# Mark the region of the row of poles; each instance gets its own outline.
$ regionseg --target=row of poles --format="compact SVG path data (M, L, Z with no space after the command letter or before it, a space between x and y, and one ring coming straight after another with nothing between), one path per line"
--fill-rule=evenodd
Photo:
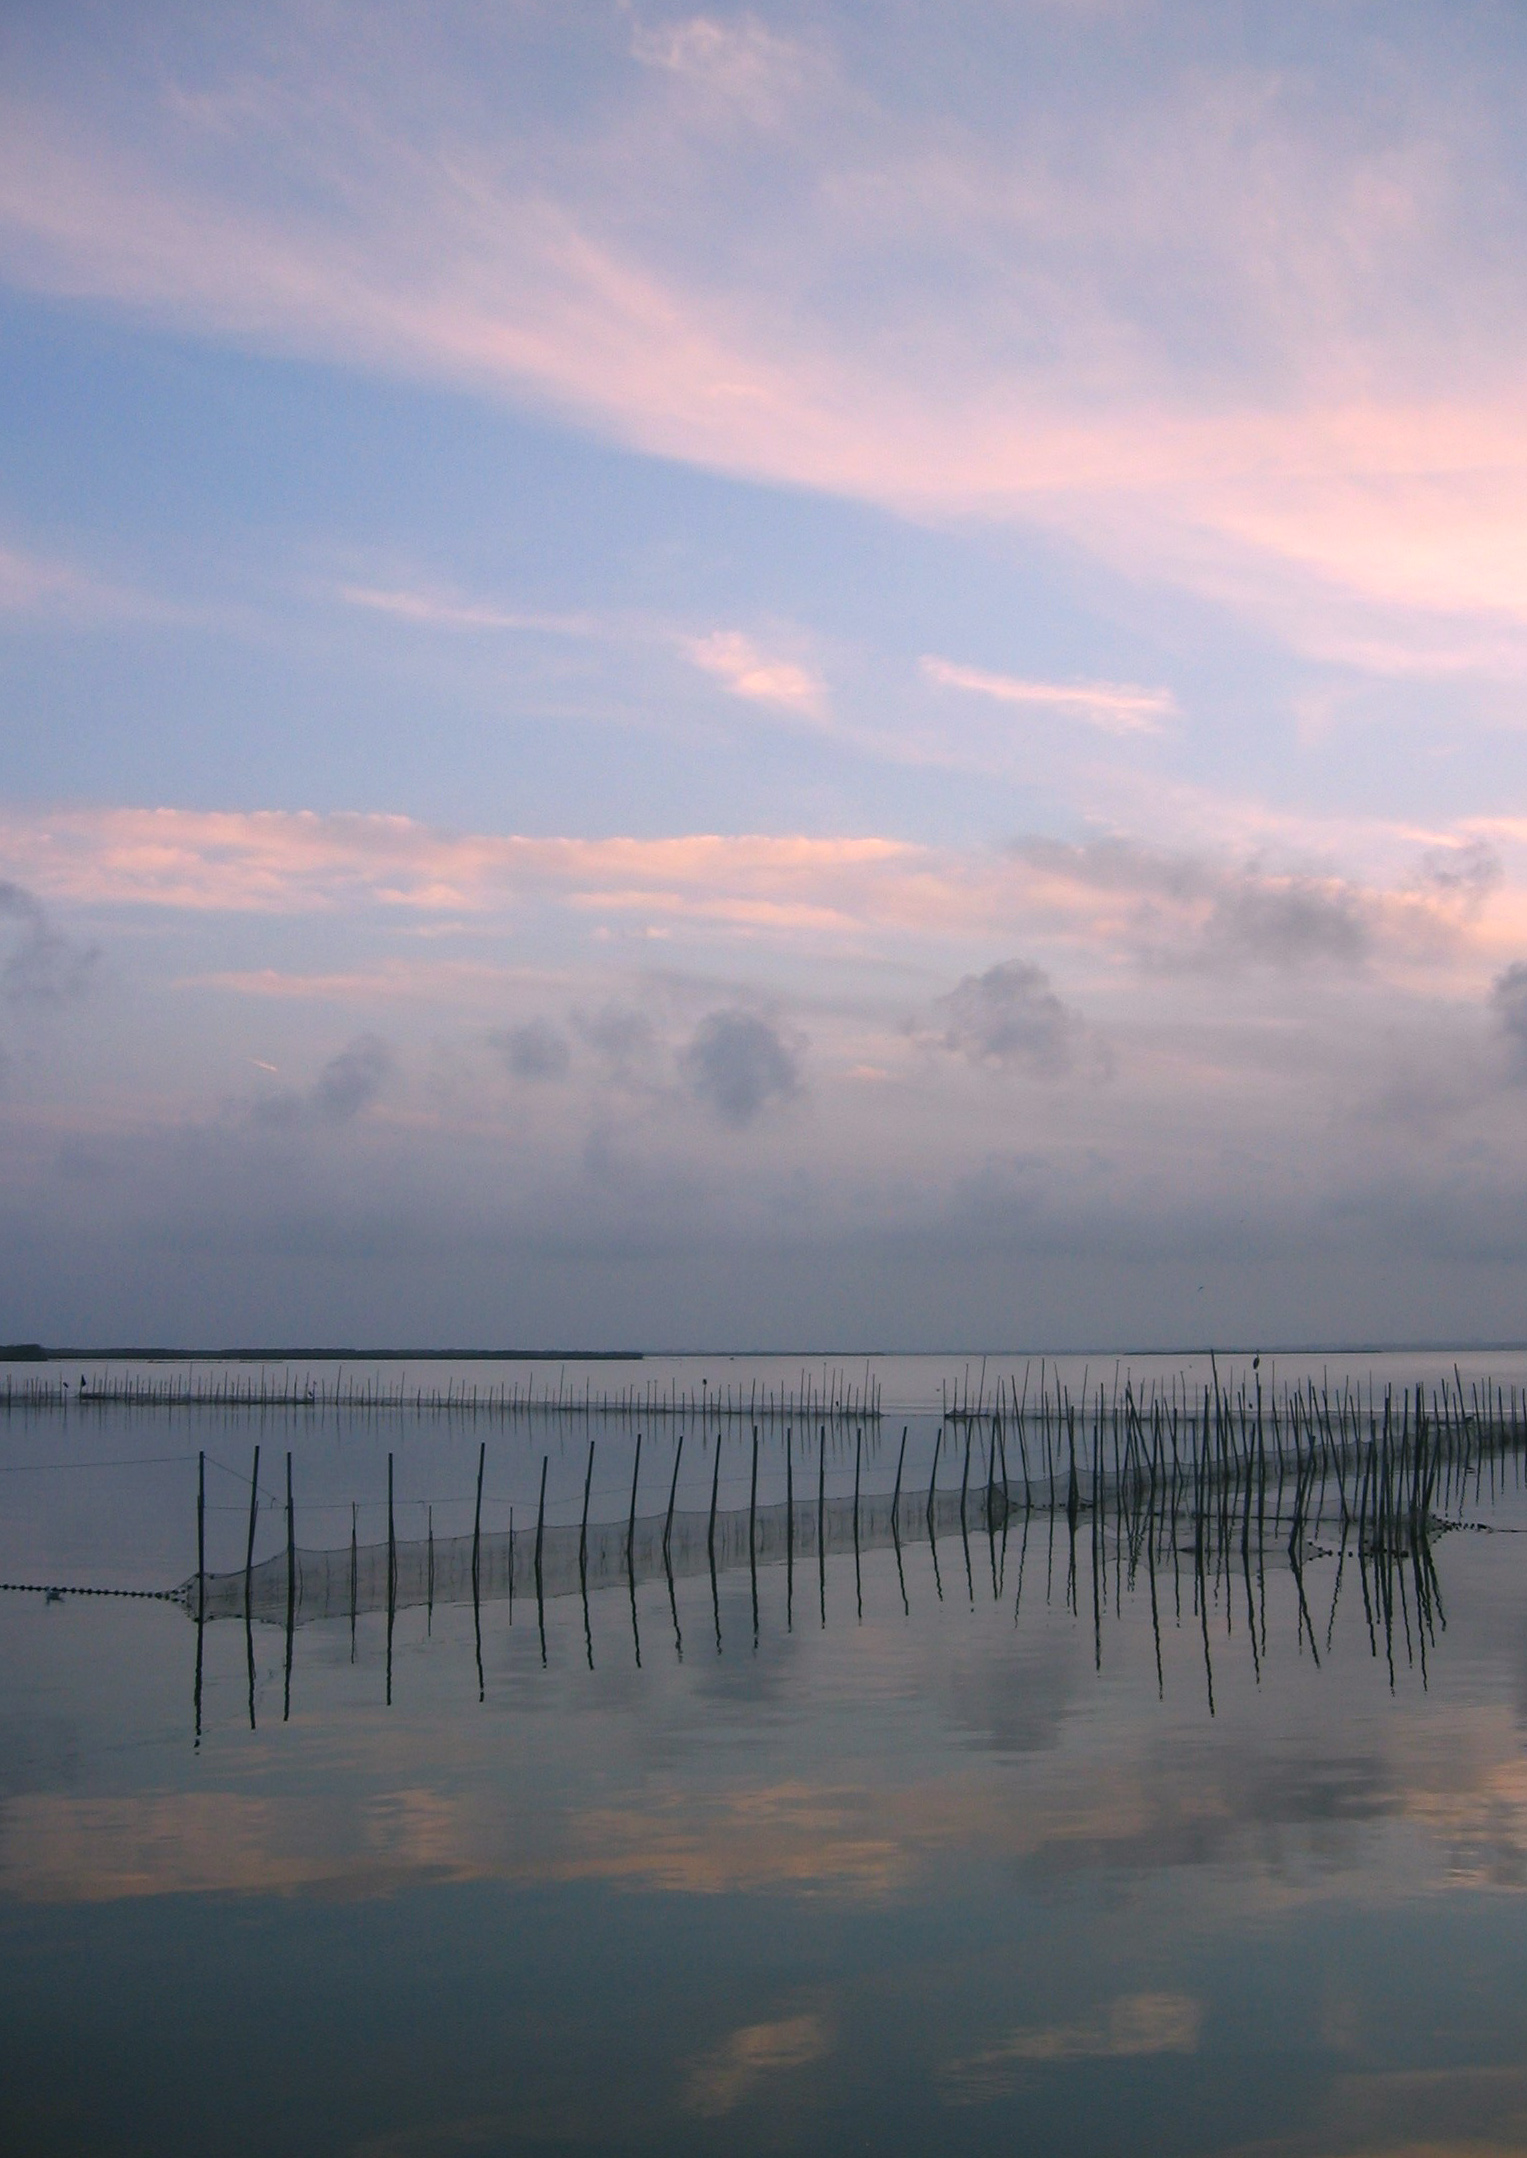
M838 1371L802 1372L795 1387L772 1387L755 1379L746 1387L692 1388L675 1377L596 1392L590 1376L580 1390L562 1373L538 1388L535 1377L483 1386L450 1377L445 1388L408 1385L405 1373L392 1382L374 1374L336 1372L332 1382L321 1376L196 1370L162 1377L132 1373L91 1378L82 1373L73 1389L66 1378L6 1378L0 1406L10 1410L87 1408L388 1411L623 1420L751 1423L875 1422L883 1416L880 1382L867 1368L859 1385Z
M1237 1544L1257 1655L1251 1558L1254 1542L1265 1645L1265 1550L1283 1540L1298 1596L1300 1636L1319 1660L1317 1629L1305 1597L1303 1567L1326 1525L1338 1542L1338 1573L1326 1638L1329 1645L1349 1549L1356 1558L1373 1652L1382 1633L1392 1678L1397 1621L1410 1651L1413 1599L1423 1658L1441 1609L1430 1536L1455 1523L1435 1518L1458 1504L1505 1452L1521 1458L1524 1419L1514 1391L1443 1392L1331 1397L1293 1388L1265 1398L1256 1374L1252 1389L1210 1387L1192 1407L1158 1394L1138 1403L1131 1388L1076 1400L1063 1388L977 1423L965 1417L959 1515L969 1577L968 1512L973 1490L992 1545L993 1580L999 1583L1011 1521L1022 1516L1025 1552L1032 1515L1048 1517L1052 1561L1057 1522L1067 1524L1067 1599L1078 1611L1078 1544L1086 1516L1099 1664L1109 1545L1132 1590L1142 1563L1148 1576L1160 1682L1157 1568L1170 1562L1180 1617L1182 1524L1192 1525L1193 1608L1203 1627L1210 1700L1209 1607L1228 1586ZM286 1659L283 1715L289 1715L292 1650L299 1582L290 1451L286 1456ZM480 1698L483 1693L480 1564L486 1442L479 1446L473 1517L471 1581ZM196 1703L199 1734L206 1583L205 1453L199 1456ZM388 1454L387 1692L390 1703L398 1549L393 1455ZM250 1715L255 1714L251 1579L258 1519L260 1447L255 1446L245 1563ZM638 1662L640 1658L633 1557L643 1450L638 1432L626 1518L625 1569ZM546 1657L543 1551L549 1455L542 1454L536 1517L534 1576L543 1663ZM662 1547L677 1644L683 1651L669 1550L685 1441L680 1432L669 1477ZM591 1440L583 1483L579 1560L587 1649L592 1666L586 1562L595 1450ZM707 1540L718 1651L721 1631L715 1553L721 1462L719 1431L711 1479ZM759 1632L755 1525L758 1503L759 1429L753 1426L748 1510L755 1646ZM787 1617L793 1602L796 1448L786 1433ZM937 1577L935 1510L941 1452L959 1431L952 1420L937 1430L924 1512ZM824 1623L827 1428L822 1425L817 1464L818 1553ZM889 1513L899 1575L907 1430L903 1428ZM858 1580L863 1428L854 1441L853 1540ZM351 1655L356 1619L357 1509L351 1506ZM972 1454L979 1430L985 1460L972 1487ZM429 1597L433 1606L433 1508L429 1512ZM514 1544L511 1508L509 1599L512 1624ZM1011 1475L1009 1438L1021 1471Z

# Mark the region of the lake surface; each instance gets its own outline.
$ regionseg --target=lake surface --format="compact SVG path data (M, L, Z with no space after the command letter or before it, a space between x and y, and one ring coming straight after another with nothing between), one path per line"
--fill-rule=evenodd
M0 1594L0 2147L30 2154L355 2153L377 2158L568 2152L1496 2153L1527 2150L1527 1500L1514 1441L1461 1455L1428 1498L1424 1537L1392 1522L1368 1559L1341 1510L1358 1505L1356 1472L1191 1489L1185 1475L1123 1504L1107 1448L1040 1468L1031 1367L1026 1501L1011 1428L944 1420L967 1361L876 1360L882 1415L777 1427L650 1416L91 1406L111 1374L85 1367L86 1402L0 1421L0 1578L68 1592ZM1348 1381L1400 1397L1457 1383L1447 1354L1315 1364L1333 1399ZM801 1366L710 1363L648 1372L663 1383L795 1385ZM1519 1416L1522 1358L1458 1358L1464 1428L1487 1367ZM1132 1358L1127 1385L1198 1400L1207 1367ZM275 1597L240 1602L254 1445L261 1448L254 1562ZM303 1599L282 1611L288 1452ZM1125 1385L1112 1362L1061 1366L1076 1400ZM497 1385L506 1372L413 1370L406 1385ZM319 1612L318 1579L358 1582L353 1608ZM205 1583L196 1583L198 1455L206 1455ZM983 1406L1023 1359L969 1374ZM1244 1357L1216 1368L1227 1398L1256 1383ZM1292 1358L1257 1374L1269 1391L1310 1374ZM479 1527L477 1599L461 1570ZM532 1525L546 1538L537 1596Z

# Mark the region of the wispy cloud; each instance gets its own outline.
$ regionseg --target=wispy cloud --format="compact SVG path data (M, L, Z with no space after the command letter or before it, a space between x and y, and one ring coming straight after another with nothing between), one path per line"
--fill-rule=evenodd
M348 585L340 587L339 596L345 603L423 627L458 631L524 632L576 637L599 635L603 626L595 616L505 609L486 602L433 591Z
M793 659L764 653L750 637L736 631L716 631L704 636L684 639L682 648L695 666L719 680L734 696L797 713L820 722L828 713L827 687L820 677Z
M646 66L664 71L728 116L740 112L760 127L776 123L790 111L809 84L825 72L821 52L772 30L751 14L724 21L703 14L650 26L638 25L632 33L632 55Z
M830 718L827 686L818 673L785 652L765 649L756 638L739 630L719 629L696 633L648 616L557 612L507 606L497 601L430 586L385 586L344 584L337 595L346 604L423 629L448 632L530 634L622 642L677 650L690 664L738 698L821 723ZM876 746L869 737L862 746Z
M1165 721L1177 714L1176 702L1169 690L1110 683L1063 684L1020 678L954 663L934 656L925 656L920 663L924 677L938 686L962 690L1011 704L1071 713L1104 732L1115 735L1163 733Z
M0 616L13 615L76 625L123 619L175 619L181 611L145 593L105 580L65 559L0 544Z
M1368 637L1392 667L1415 628L1428 667L1444 620L1456 652L1522 626L1527 440L1514 380L1523 308L1496 265L1527 223L1505 121L1522 56L1501 58L1502 107L1486 109L1446 44L1418 41L1385 98L1323 97L1300 71L1256 73L1240 48L1205 43L1186 66L1163 47L1103 92L1085 35L1021 126L971 116L958 134L922 87L918 49L883 38L870 67L846 18L808 50L756 19L696 17L636 29L623 78L611 49L583 82L572 50L557 120L504 132L470 120L447 48L377 29L363 88L340 30L317 19L257 80L165 97L161 70L125 62L109 117L72 83L10 100L0 134L0 260L25 285L144 309L212 335L448 381L572 413L620 441L724 471L827 489L939 519L961 512L1040 523L1148 578L1165 577L1276 617L1294 638ZM772 132L674 126L676 93L767 122ZM1311 60L1361 82L1366 45L1321 32ZM507 17L475 59L513 81L522 61Z
M446 832L409 818L378 815L78 808L0 816L0 849L47 904L276 915L372 915L380 922L529 923L549 913L603 928L670 924L742 945L759 938L807 949L927 955L972 947L1005 959L1017 941L1102 967L1122 962L1158 973L1316 968L1470 971L1483 984L1527 946L1527 842L1482 850L1474 834L1412 850L1388 882L1261 854L1146 846L1117 836L1073 843L1033 835L998 849L923 846L890 837L756 834L589 838ZM276 980L259 970L224 979L272 995Z

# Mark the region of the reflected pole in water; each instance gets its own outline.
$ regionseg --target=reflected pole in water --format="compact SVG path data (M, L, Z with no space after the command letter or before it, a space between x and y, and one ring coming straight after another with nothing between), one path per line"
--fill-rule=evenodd
M358 1510L356 1502L352 1501L352 1530L350 1544L350 1601L349 1608L350 1630L350 1659L352 1666L356 1660L357 1584L358 1572Z
M1025 1508L1023 1532L1020 1547L1017 1586L1015 1596L1014 1625L1016 1630L1019 1622L1030 1522L1030 1509Z
M1347 1525L1344 1518L1338 1554L1337 1565L1327 1632L1328 1653L1332 1647L1335 1619L1343 1578L1348 1539Z
M1202 1555L1202 1532L1200 1526L1195 1561L1195 1584L1200 1616L1205 1668L1208 1709L1211 1719L1215 1714L1215 1709L1208 1613L1208 1594Z
M676 1593L669 1549L665 1542L663 1551L664 1567L675 1639L676 1660L682 1664L683 1658L682 1636L677 1608Z

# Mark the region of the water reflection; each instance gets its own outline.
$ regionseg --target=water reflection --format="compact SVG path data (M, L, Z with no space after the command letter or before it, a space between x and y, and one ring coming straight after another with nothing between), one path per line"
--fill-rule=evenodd
M208 1479L178 1496L183 1542L201 1519L209 1565L182 1574L178 1603L0 1597L0 1994L11 2044L0 2112L7 2148L67 2152L226 2148L411 2153L761 2149L1292 2153L1523 2150L1527 1964L1517 1900L1527 1874L1521 1458L1510 1415L1422 1425L1395 1400L1389 1421L1256 1429L1254 1392L1245 1418L1169 1422L1090 1415L1023 1427L942 1418L861 1440L645 1437L642 1453L601 1429L503 1461L473 1436L444 1467L397 1424L318 1461L272 1428L193 1427Z

